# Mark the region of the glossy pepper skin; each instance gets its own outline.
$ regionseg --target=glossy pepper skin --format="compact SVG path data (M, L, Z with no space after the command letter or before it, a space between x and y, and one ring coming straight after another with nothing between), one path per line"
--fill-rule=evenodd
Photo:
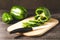
M10 13L13 17L15 20L20 20L25 18L26 16L27 18L27 12L26 8L25 8L21 6L13 6L11 9Z
M38 7L40 8L37 8L35 12L36 14L35 19L38 20L43 23L49 20L51 16L50 13L50 12L47 8L43 7Z
M2 21L6 23L10 23L13 19L11 15L9 13L5 12L4 12L2 16Z

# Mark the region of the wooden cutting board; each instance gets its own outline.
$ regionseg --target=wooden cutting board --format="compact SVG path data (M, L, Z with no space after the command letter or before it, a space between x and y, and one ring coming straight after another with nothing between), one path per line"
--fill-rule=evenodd
M37 29L38 30L30 31L25 33L23 33L24 36L40 36L42 35L51 29L51 28L55 27L59 22L57 19L54 19L54 18L50 18L50 20L48 22L45 22L43 25L39 26L39 28L37 27L33 29ZM30 17L30 18L25 19L15 24L11 25L10 27L7 28L12 28L13 31L14 27L17 27L17 26L22 26L22 24L19 24L23 22L27 22L27 21L32 20L34 19L34 17ZM16 33L17 35L20 35L20 33ZM16 26L16 25L18 25ZM38 29L37 28L38 28Z
M40 26L40 29L34 31L23 33L23 35L28 36L41 36L42 35L51 29L56 26L59 22L57 19L51 18L49 21L44 24L45 25Z

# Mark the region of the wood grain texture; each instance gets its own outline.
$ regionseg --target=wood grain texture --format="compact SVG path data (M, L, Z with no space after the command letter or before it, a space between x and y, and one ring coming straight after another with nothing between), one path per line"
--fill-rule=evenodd
M6 29L7 29L7 27L11 25L7 24L4 24L6 23L2 22L1 18L3 10L0 10L0 40L60 40L60 23L57 25L52 29L45 34L40 37L29 37L19 36L15 34L9 34ZM60 13L56 13L52 14L52 17L58 19L60 22ZM31 14L29 15L33 15L32 11L31 13L30 11Z

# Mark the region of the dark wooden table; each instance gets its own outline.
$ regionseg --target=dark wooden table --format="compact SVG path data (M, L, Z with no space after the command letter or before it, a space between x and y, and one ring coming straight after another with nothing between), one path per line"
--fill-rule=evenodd
M7 29L8 25L9 27L10 25L3 22L2 22L1 18L3 10L0 10L0 40L60 40L60 23L57 25L52 29L45 34L41 36L37 37L31 37L19 36L15 34L9 34L6 29ZM54 13L53 12L52 17L58 19L60 22L60 13ZM30 12L29 11L30 15L34 14L31 12Z

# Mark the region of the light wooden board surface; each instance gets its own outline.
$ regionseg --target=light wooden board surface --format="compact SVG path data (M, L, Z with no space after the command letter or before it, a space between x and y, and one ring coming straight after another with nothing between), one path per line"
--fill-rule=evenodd
M23 35L28 36L41 36L42 35L54 27L59 23L59 20L52 18L50 18L50 20L44 23L44 24L37 27L33 28L34 31L30 31L30 32L23 33ZM29 17L31 18L27 18L13 25L8 27L9 31L11 28L11 30L21 27L23 23L21 22L25 22L30 20L34 20L34 17ZM17 28L17 26L18 26L18 27ZM17 34L18 34L18 33L17 32Z
M57 19L51 18L50 20L43 25L39 26L40 28L37 30L29 32L23 33L23 35L28 36L36 36L36 35L40 36L47 32L48 31L52 28L56 26L59 22Z

